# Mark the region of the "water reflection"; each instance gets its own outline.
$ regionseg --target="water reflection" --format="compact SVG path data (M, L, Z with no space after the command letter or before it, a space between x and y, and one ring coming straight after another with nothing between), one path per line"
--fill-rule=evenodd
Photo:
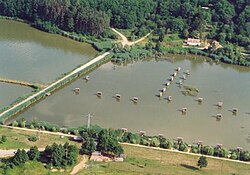
M250 130L250 126L246 124L250 122L250 117L245 113L248 112L250 95L249 90L250 84L249 80L250 76L248 71L235 71L242 68L228 67L224 67L221 65L211 65L206 62L195 62L191 59L176 58L172 63L168 61L141 61L125 66L108 63L102 66L98 69L90 74L91 80L86 83L84 80L80 79L35 106L20 116L28 119L35 116L41 120L47 120L61 125L72 126L78 126L87 122L82 119L81 113L94 113L95 117L93 117L92 122L101 126L119 128L125 127L132 131L137 132L143 130L150 134L157 134L161 133L170 138L176 138L181 135L186 141L191 143L201 139L207 144L215 145L217 143L223 143L224 146L233 147L241 146L250 149L250 147L246 140ZM198 97L184 96L176 83L186 70L190 70L190 74L184 84L195 86L199 89ZM163 88L170 75L178 65L182 68L178 76L166 91L160 100L154 95L159 94L158 90ZM79 95L72 94L71 90L77 87L81 87L81 91ZM121 94L122 99L118 102L112 97L117 93ZM223 107L220 109L213 105L220 101L224 101ZM232 114L229 110L237 107L239 110L236 116ZM139 97L138 103L135 106L130 99L134 97ZM102 91L102 98L98 99L94 94L98 91ZM222 114L220 121L216 121L216 117L210 117L218 114ZM202 104L198 104L195 100L199 97L203 98ZM184 116L178 109L188 108ZM171 95L173 99L169 104L166 98Z

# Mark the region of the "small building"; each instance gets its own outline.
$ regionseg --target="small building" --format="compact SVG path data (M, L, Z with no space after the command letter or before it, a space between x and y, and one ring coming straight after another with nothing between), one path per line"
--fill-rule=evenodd
M126 155L125 154L121 154L120 156L114 158L114 161L117 162L123 162L124 160L125 158L126 160Z
M92 152L90 160L97 161L98 162L102 162L103 161L103 157L101 153L102 152L94 151L96 152Z
M201 44L201 43L200 39L191 38L187 38L189 39L184 40L184 43L189 46L200 46Z

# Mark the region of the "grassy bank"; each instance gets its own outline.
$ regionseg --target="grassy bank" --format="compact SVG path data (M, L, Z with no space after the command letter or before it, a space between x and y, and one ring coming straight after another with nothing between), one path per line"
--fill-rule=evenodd
M142 148L136 148L131 146L123 145L124 150L127 157L126 161L122 163L121 162L99 163L94 163L93 168L94 174L102 175L107 174L113 175L117 174L126 175L136 175L140 174L151 175L161 174L168 175L219 175L233 175L231 174L240 175L246 175L250 174L250 166L248 165L237 163L220 160L217 160L208 158L208 167L201 170L197 167L198 156L186 155L157 150ZM78 174L85 175L89 174L89 170L85 170Z
M197 166L198 156L186 155L157 150L142 148L138 148L131 146L123 145L127 159L123 162L113 162L99 163L93 162L92 166L94 175L156 175L177 175L219 175L250 175L250 167L249 165L221 160L218 160L207 158L208 162L208 166L200 170ZM43 175L49 173L55 175L69 175L69 169L65 172L55 172L53 173L42 165L42 163L28 161L22 167L16 167L7 173L11 175L18 174L34 174ZM84 169L77 174L79 175L86 175L90 174L91 166L87 167L89 168ZM92 165L89 161L87 165Z
M174 174L183 175L230 175L234 174L237 175L246 175L250 174L250 165L222 160L207 158L209 166L201 170L197 168L197 163L199 156L182 154L174 152L170 152L163 150L158 150L147 148L143 148L127 145L122 145L123 148L127 157L124 162L105 162L101 163L93 162L94 163L88 162L88 167L77 174L82 175L89 175L92 163L93 167L93 174L98 175L114 175L118 174L123 175L136 175L140 174L151 175L161 174L168 175L176 175ZM27 138L31 135L36 135L35 133L31 133L27 131L21 131L3 128L0 128L0 133L4 133L7 137L7 142L0 144L0 149L7 147L12 149L19 148L28 148L34 145L41 147L44 147L48 144L52 144L53 142L60 143L70 142L71 144L78 144L74 142L71 142L66 138L61 139L57 136L45 134L40 134L40 140L35 142L28 141ZM35 162L28 161L23 165L10 170L7 174L35 174L39 174L43 175L48 173L56 175L62 174L66 175L70 175L70 169L63 172L52 172L44 167L42 163L34 161Z
M32 146L36 146L40 148L44 148L47 145L53 144L54 142L60 144L64 144L62 143L68 142L72 144L77 144L79 143L70 140L66 137L62 138L61 139L59 135L55 135L40 133L40 139L34 142L33 141L29 141L28 138L32 136L37 137L38 137L38 133L26 131L9 129L7 128L0 128L0 136L4 135L7 137L7 141L3 143L0 143L0 149L8 149L29 148Z

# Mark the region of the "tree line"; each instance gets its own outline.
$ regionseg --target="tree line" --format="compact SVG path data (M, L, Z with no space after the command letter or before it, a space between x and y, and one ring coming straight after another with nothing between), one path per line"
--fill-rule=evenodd
M177 33L184 38L189 37L197 37L202 38L206 37L219 40L222 43L231 42L246 47L249 51L250 43L250 17L250 7L249 0L242 0L238 1L232 0L135 0L104 0L40 0L0 0L0 15L4 15L14 17L18 17L32 22L39 28L52 32L56 32L58 28L66 31L86 34L91 35L104 35L108 27L114 27L126 29L135 29L134 35L143 35L148 31L153 29L160 33Z
M26 127L34 129L34 128L56 132L60 131L60 132L73 134L82 136L85 141L82 145L81 149L81 153L91 155L91 153L95 151L99 151L103 153L118 156L123 153L123 148L117 143L127 143L138 144L146 146L158 147L166 149L175 149L181 151L187 152L190 145L182 140L169 139L162 136L149 136L142 133L138 133L126 132L121 129L104 129L97 125L94 125L89 128L87 126L83 126L75 128L61 128L57 125L46 122L38 121L34 120L30 122L25 122L26 126L22 126L23 120L18 121L14 121L11 126L17 126ZM197 153L219 157L223 157L233 159L235 160L250 161L250 151L246 150L232 149L228 149L224 147L220 146L211 146L202 144L191 145L191 153Z
M101 35L109 26L110 17L103 11L99 11L93 8L89 8L83 5L83 2L75 0L39 0L0 0L0 15L4 15L14 17L18 17L26 20L33 23L37 27L41 29L56 33L58 30L57 28L67 31L93 35Z

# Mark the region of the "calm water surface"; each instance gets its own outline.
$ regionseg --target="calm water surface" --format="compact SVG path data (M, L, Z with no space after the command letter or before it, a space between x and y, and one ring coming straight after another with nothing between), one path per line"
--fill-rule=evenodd
M87 123L86 114L93 113L92 123L105 127L121 128L125 127L134 132L138 132L144 129L149 135L162 133L169 138L183 137L185 141L192 143L198 140L203 140L205 144L213 145L220 143L231 148L239 146L250 150L250 76L250 72L249 68L235 67L222 64L218 65L212 65L201 60L195 61L188 59L175 59L172 61L142 61L124 66L115 66L111 63L106 64L90 74L91 80L86 83L82 78L31 108L20 116L30 120L33 119L46 120L64 126L78 126ZM198 97L183 96L177 84L172 84L164 96L165 97L169 95L173 96L173 101L169 103L163 98L160 100L156 96L169 77L169 74L179 65L182 69L175 82L179 81L179 76L183 76L183 71L189 69L191 74L184 83L199 88L199 96L204 98L204 102L200 105L194 100ZM121 102L117 102L112 96L119 92L122 95ZM136 105L129 100L134 96L139 96L139 103ZM187 106L188 110L187 115L183 115L177 110ZM235 107L240 108L236 117L229 110ZM79 95L75 95L71 90L79 86L81 90ZM222 110L213 105L222 100L224 103ZM223 116L221 121L217 121L213 116L220 112ZM98 91L103 91L103 97L99 100L94 94Z
M71 70L77 66L77 65L82 64L93 58L95 56L96 52L90 45L77 42L74 41L61 36L54 35L39 31L29 26L29 25L13 21L4 20L0 20L0 76L6 78L22 80L33 82L47 83L52 81L56 78L62 74Z
M39 31L29 26L29 25L13 21L4 20L0 20L0 77L5 78L14 79L32 82L48 83L54 80L62 74L71 70L77 66L86 62L95 56L96 52L90 45L77 42L74 41L61 36L53 35ZM33 89L14 85L8 85L0 82L0 108L1 108L9 104L18 97L24 94L30 93Z
M8 106L12 102L19 97L24 95L29 94L32 92L32 89L28 87L14 85L2 83L0 81L0 109L1 109L6 106Z

